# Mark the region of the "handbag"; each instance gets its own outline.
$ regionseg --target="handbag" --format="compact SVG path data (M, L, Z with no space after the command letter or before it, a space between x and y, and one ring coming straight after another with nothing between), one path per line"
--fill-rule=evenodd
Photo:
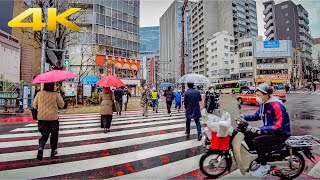
M32 107L31 111L33 119L34 120L38 120L37 115L38 114L38 110L33 108Z

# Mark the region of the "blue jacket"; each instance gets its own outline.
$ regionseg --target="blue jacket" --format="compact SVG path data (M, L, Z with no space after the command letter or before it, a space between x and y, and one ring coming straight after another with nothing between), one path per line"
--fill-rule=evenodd
M201 117L200 106L199 102L202 100L200 91L197 90L192 88L192 89L187 90L184 94L184 103L186 111L186 118L189 119L198 119Z
M181 92L175 92L174 95L176 103L177 102L181 102L182 97L181 96Z
M244 116L244 119L248 121L252 121L263 120L264 126L260 128L261 132L261 134L273 134L282 133L289 136L291 135L290 124L290 120L287 112L281 101L280 101L276 98L272 96L269 101L261 105L260 106L259 110L257 110L255 114L251 115Z

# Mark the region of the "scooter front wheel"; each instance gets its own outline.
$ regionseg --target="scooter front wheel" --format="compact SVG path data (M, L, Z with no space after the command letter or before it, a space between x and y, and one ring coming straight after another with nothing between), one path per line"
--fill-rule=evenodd
M208 177L211 178L217 178L224 174L228 169L231 165L232 161L231 161L228 159L230 158L225 155L216 154L211 151L207 151L209 152L204 153L201 158L199 162L199 166L202 173Z

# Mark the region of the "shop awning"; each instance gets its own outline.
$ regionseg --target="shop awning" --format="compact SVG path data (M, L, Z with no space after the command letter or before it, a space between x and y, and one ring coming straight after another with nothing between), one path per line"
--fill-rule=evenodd
M99 79L99 77L97 76L80 76L80 80L82 81L82 84L95 85L96 83Z

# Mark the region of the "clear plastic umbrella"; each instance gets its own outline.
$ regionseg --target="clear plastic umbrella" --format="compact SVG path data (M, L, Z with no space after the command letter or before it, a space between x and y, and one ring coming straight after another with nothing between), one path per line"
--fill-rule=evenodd
M183 76L178 80L178 83L182 84L184 83L188 83L203 84L211 85L211 83L205 76L198 74L187 74Z

